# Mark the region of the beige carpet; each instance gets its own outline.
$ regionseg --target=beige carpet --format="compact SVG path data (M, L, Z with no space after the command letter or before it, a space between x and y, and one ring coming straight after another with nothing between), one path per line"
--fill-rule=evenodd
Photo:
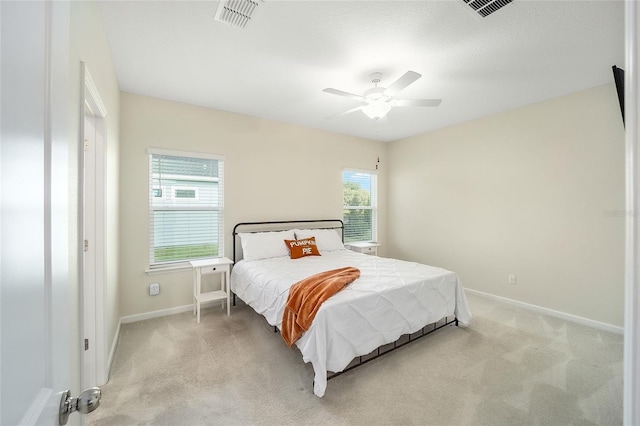
M241 302L233 309L230 317L219 307L205 309L200 324L188 313L123 325L108 384L103 387L103 399L99 409L87 416L88 425L489 425L622 425L622 379L623 337L534 313L470 294L469 301L474 318L469 328L449 326L328 382L326 395L321 399L312 394L313 368L303 362L298 349L289 349L263 318Z

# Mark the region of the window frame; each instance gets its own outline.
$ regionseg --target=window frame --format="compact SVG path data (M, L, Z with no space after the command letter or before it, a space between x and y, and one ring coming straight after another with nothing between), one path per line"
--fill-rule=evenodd
M148 180L147 185L148 189L148 227L149 233L147 242L148 246L148 267L147 272L158 272L175 269L190 268L190 260L196 260L211 259L224 257L224 175L225 157L221 155L195 152L149 148L147 152L148 162ZM217 256L212 256L163 261L153 261L154 248L155 224L153 218L155 211L213 211L218 213L218 252ZM218 161L218 206L154 206L153 199L172 200L176 199L174 193L176 188L183 189L195 189L191 187L188 188L184 185L173 186L165 185L161 186L162 195L155 198L153 189L153 155L212 160ZM198 188L196 188L195 199L177 197L180 200L200 201Z
M342 179L343 218L344 226L345 244L368 242L377 242L378 236L378 227L377 223L378 219L378 175L377 171L347 167L342 170L341 181ZM369 175L371 180L371 189L369 189L371 205L369 206L348 206L344 204L344 195L345 173L359 173ZM344 212L346 210L371 210L371 236L372 238L368 240L363 240L347 241L346 237L348 224Z

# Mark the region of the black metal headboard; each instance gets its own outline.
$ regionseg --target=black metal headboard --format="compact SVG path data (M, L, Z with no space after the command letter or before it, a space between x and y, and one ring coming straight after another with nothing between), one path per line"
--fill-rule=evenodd
M311 226L318 229L339 229L342 240L344 243L344 224L342 220L338 219L330 219L322 220L314 219L312 220L271 221L259 222L245 222L239 223L234 226L232 235L233 241L233 257L234 265L238 260L237 241L239 232L255 232L278 231L282 231Z

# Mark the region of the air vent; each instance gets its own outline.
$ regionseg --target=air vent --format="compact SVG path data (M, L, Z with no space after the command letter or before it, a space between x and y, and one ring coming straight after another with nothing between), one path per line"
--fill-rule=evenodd
M514 0L462 0L469 6L482 17L486 17L502 8Z
M257 7L263 1L253 0L222 0L220 3L215 16L215 20L237 28L245 28L251 18Z

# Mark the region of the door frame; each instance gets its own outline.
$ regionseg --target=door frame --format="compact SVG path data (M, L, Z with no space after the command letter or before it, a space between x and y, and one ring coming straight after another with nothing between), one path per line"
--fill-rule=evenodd
M105 323L106 281L106 223L105 219L106 205L106 157L105 152L107 124L107 112L96 86L85 63L81 61L81 97L79 138L80 148L78 158L78 210L79 261L78 268L81 309L80 323L82 355L81 381L83 388L104 385L108 379L108 366ZM95 168L85 171L85 111L89 111L94 121L95 133L95 144L91 150L95 157ZM95 208L85 208L85 193L88 189L95 192ZM93 173L94 188L85 188L85 173ZM85 253L84 242L88 230L95 241L88 241L88 251ZM87 277L95 278L95 286L90 289ZM90 351L84 350L84 339L88 339ZM85 262L86 253L94 258L92 262ZM85 223L93 228L89 230L85 228Z
M626 41L625 62L625 102L626 150L625 154L626 166L626 217L625 297L624 358L623 424L640 424L640 307L640 235L638 222L640 194L640 153L638 144L639 130L640 76L639 72L640 62L640 9L635 1L626 1L625 6Z

